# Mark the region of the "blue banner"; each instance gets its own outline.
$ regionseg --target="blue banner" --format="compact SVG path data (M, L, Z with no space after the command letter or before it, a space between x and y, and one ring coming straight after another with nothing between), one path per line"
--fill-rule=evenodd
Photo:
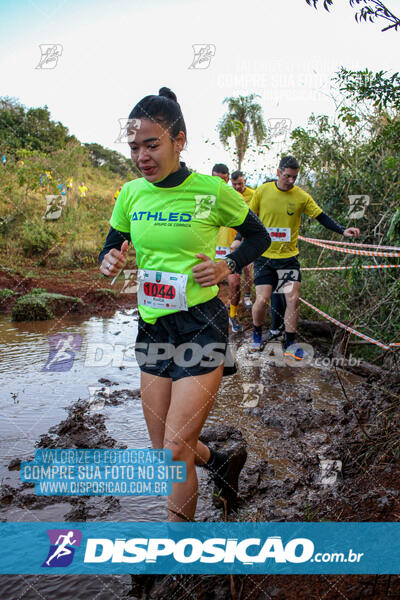
M79 523L55 522L37 523L0 523L1 540L3 549L0 560L0 574L173 574L381 574L400 574L400 523L274 523L263 522L257 523L228 522L208 523L127 522Z
M172 491L172 483L186 481L186 463L182 461L172 461L172 451L168 449L158 450L144 449L36 449L34 461L22 461L20 469L21 481L35 483L35 494L51 496L91 496L95 495L108 496L131 496L170 495Z

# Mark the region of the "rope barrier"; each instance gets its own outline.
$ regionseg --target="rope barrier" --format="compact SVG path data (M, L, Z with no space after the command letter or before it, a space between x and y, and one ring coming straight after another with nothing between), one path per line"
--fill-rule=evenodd
M366 244L344 241L320 240L320 239L304 237L299 234L298 238L304 241L311 242L315 241L316 242L321 242L326 243L330 245L334 244L335 245L345 245L359 247L366 247L373 248L381 250L392 250L400 252L400 247L382 246L380 245Z
M346 270L356 268L368 269L387 268L400 268L400 264L396 265L388 265L381 264L377 265L365 265L343 266L321 267L302 267L300 271L312 271L341 270Z
M400 258L400 247L383 246L370 244L363 244L345 241L337 242L330 240L321 240L313 238L309 238L299 235L298 239L317 246L344 253L367 256L390 257ZM299 297L300 301L332 323L348 332L361 338L386 350L389 350L394 347L400 347L400 342L394 342L386 344L372 338L335 319L323 311L314 306L310 303ZM313 271L344 270L356 268L368 269L385 268L399 268L400 265L387 265L381 264L379 265L367 265L347 266L319 267L314 267L302 268L302 271ZM380 249L381 250L393 250L396 252L377 252L366 250L357 250L339 246L351 246Z
M400 252L378 252L362 250L358 250L331 245L311 238L305 238L301 237L302 240L317 246L323 247L332 250L344 253L366 256L387 257L393 257L400 258ZM331 242L331 244L335 244L335 242Z
M339 327L365 340L382 348L389 351L391 347L396 347L400 346L400 343L393 343L385 344L366 335L344 324L330 316L328 314L314 306L305 300L299 297L299 300L329 321L333 323Z

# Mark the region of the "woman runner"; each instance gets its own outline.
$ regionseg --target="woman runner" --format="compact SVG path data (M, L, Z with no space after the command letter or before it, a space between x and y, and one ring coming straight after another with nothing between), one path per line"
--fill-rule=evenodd
M239 463L231 460L228 453L211 451L198 437L215 399L223 373L227 355L228 333L228 316L223 303L217 298L219 282L262 254L271 242L265 227L248 207L240 195L219 178L192 172L178 159L186 141L186 126L175 94L167 88L161 88L158 95L148 95L134 107L129 116L127 131L132 160L144 176L124 184L115 204L105 245L99 256L100 270L104 275L113 277L118 274L126 262L128 243L132 240L136 253L139 289L138 294L139 323L135 351L141 374L141 397L144 414L153 449L171 449L173 460L186 461L186 481L173 484L168 501L168 518L172 521L192 520L196 510L198 486L195 465L202 465L210 470L218 491L232 507L237 499L237 480L246 457ZM243 235L244 241L237 250L218 263L214 261L217 235L220 225L232 226ZM230 375L235 369L225 366L225 373Z

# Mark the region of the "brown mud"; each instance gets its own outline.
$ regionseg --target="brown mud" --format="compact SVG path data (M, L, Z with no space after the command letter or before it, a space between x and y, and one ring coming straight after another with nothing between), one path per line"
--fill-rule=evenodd
M107 278L100 273L98 267L91 267L84 270L78 269L65 274L49 269L41 269L39 277L28 277L18 272L0 268L0 289L9 289L16 293L12 297L2 300L0 297L0 312L11 313L15 301L35 288L42 288L51 293L55 293L73 297L80 298L83 302L73 306L73 313L84 315L102 314L124 308L131 308L135 305L132 294L118 294L123 285L123 276L119 277L115 284L115 289L110 284L112 278ZM58 316L65 313L65 307L61 306L55 306L54 314Z
M399 389L393 384L352 374L342 369L331 369L277 367L265 360L263 364L241 363L243 356L238 353L240 374L225 379L220 391L217 407L202 432L202 438L218 449L229 449L245 440L247 444L248 458L241 476L239 489L240 501L237 511L228 515L210 510L206 521L398 521L400 517L400 469L398 461ZM400 577L387 575L227 576L132 576L132 582L116 580L120 597L159 599L172 598L199 600L240 600L285 599L346 600L400 598ZM107 497L42 497L33 495L31 484L19 484L2 486L0 496L0 518L5 522L17 506L38 510L43 521L52 504L67 503L71 510L64 516L65 521L118 520L119 499ZM79 400L69 408L67 417L36 442L36 447L82 448L125 447L108 435L105 417L92 411L86 401ZM43 287L50 291L81 297L86 302L91 298L91 309L100 313L134 305L130 295L113 298L96 296L95 270L74 276L74 282L58 278L12 282L0 271L0 286L26 292L35 287ZM244 406L242 384L256 382L262 385L257 404ZM32 590L22 597L26 600L46 598L46 577L24 577L35 584L38 594ZM138 399L139 390L118 390L104 400L113 407L126 400L127 395ZM250 342L250 315L242 315L246 330L234 341ZM322 472L322 460L341 461L342 469ZM11 471L20 468L17 455L8 466ZM114 597L112 579L108 579L109 597ZM322 342L316 353L325 356L326 346ZM227 288L222 286L220 292L222 299L227 300ZM329 484L323 481L326 475L333 477ZM64 576L65 586L74 576ZM97 280L98 286L104 286L104 280ZM226 425L228 407L230 424ZM107 386L108 380L99 381Z

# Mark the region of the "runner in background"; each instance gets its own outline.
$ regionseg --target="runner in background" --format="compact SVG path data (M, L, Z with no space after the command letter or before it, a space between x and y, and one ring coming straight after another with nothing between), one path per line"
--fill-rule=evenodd
M271 323L270 328L262 342L267 343L273 341L284 341L285 329L284 319L286 308L286 301L284 293L276 293L273 291L271 298ZM276 179L267 178L263 183L276 182Z
M50 171L45 171L46 182L47 186L46 185L47 191L48 193L50 188L50 183L52 180L52 176Z
M238 319L237 314L237 306L240 300L240 273L228 275L227 279L229 287L229 322L234 333L240 332L243 328ZM222 260L231 253L231 246L237 233L235 229L226 226L222 226L219 231L217 241L215 260ZM229 168L223 163L214 164L212 171L212 176L216 176L222 178L228 185L229 179ZM239 286L238 284L239 277Z
M255 191L246 185L246 177L242 171L236 170L231 175L232 184L233 188L241 194L247 205L249 205ZM251 290L253 282L252 265L248 265L243 268L244 290L244 305L245 309L252 309L252 303L250 297ZM238 286L239 302L240 300L240 283L241 277L239 273L236 277L236 290ZM231 307L235 312L235 316L237 313L237 306L234 308L231 303ZM236 247L237 242L233 242L232 249Z
M135 245L139 284L138 295L139 322L135 351L141 374L141 394L142 406L153 448L171 449L173 461L186 461L186 481L172 484L172 493L168 498L168 518L174 521L192 520L196 510L198 485L195 465L202 465L210 470L219 494L232 506L236 499L238 478L246 457L245 452L238 455L212 451L197 439L217 394L228 353L228 318L224 304L219 300L217 283L239 268L251 262L268 247L270 240L265 228L236 191L219 178L192 172L178 159L186 141L186 126L175 94L167 88L161 88L158 95L145 96L128 115L135 140L129 142L132 160L144 176L124 184L115 204L105 245L99 256L100 270L104 275L114 277L125 265L129 240ZM214 259L218 231L222 224L229 224L243 234L244 241L237 250L217 263ZM187 345L195 347L185 359ZM159 351L160 344L174 352Z
M324 227L347 237L357 237L360 233L359 229L354 227L346 228L338 224L321 209L307 192L294 185L300 169L298 161L292 155L281 158L277 172L278 177L277 181L263 184L256 190L249 206L258 215L270 234L272 242L268 250L254 262L254 281L256 288L256 300L252 309L254 327L252 343L252 347L254 351L263 349L262 327L272 290L284 292L286 300L284 354L299 360L305 357L305 351L295 343L299 310L299 296L301 281L300 265L297 258L298 252L297 242L302 213L318 220Z
M73 187L73 177L68 178L67 187L68 196L70 197L72 193Z
M47 179L47 177L46 176L41 174L39 177L39 180L40 192L44 192L45 190L45 186Z
M116 190L114 194L114 200L116 201L122 188L122 186L120 186L119 189Z
M65 196L67 191L66 185L60 181L59 180L57 187L59 191L59 193L63 196Z
M81 182L80 186L78 186L79 196L81 198L86 198L86 192L88 191L88 187L83 183L85 182Z
M224 164L222 163L218 163L217 165L216 163L212 169L212 176L217 176L224 180L228 185L230 177L229 175L229 171L228 167Z

